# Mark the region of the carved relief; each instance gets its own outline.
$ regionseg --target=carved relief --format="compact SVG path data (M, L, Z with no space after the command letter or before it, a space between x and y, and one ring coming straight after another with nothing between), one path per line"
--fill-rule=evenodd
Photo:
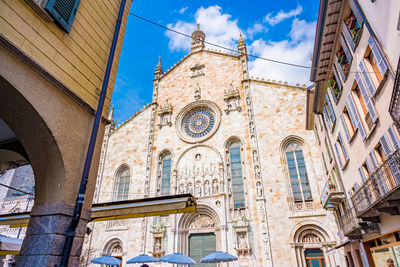
M308 233L310 234L306 234L303 238L302 241L304 243L319 243L321 242L320 238L316 235L312 233Z
M237 88L233 88L232 84L231 83L229 89L224 91L224 96L225 106L224 110L226 114L230 114L229 113L236 110L240 112L241 111L240 102L240 96L239 91Z
M191 78L200 77L198 76L203 76L204 74L204 65L199 65L198 63L193 67L189 69L192 71Z
M164 105L160 105L160 108L158 112L159 118L159 122L157 126L161 129L164 126L171 126L172 124L171 120L172 114L172 107L168 101L168 99L166 99L166 101Z
M215 224L214 220L210 217L206 215L200 214L195 217L190 224L189 229L194 229L198 230L199 229L210 228L215 226Z

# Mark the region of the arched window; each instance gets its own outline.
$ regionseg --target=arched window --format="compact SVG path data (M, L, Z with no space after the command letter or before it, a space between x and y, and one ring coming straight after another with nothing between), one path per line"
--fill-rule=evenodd
M298 143L290 142L286 147L285 151L290 179L290 182L293 194L294 202L303 202L312 201L312 197L311 190L308 178L306 166L305 164L303 152L301 147Z
M171 154L169 153L165 153L161 158L161 163L160 161L161 167L161 194L162 196L169 195L170 193L171 172Z
M245 207L244 198L243 177L242 173L241 154L241 150L240 146L238 142L235 141L229 144L229 149L230 165L231 169L232 187L234 209L241 209Z
M127 166L123 166L121 167L120 167L116 174L113 191L113 200L115 201L124 200L128 199L129 194L130 178L130 171L128 167Z

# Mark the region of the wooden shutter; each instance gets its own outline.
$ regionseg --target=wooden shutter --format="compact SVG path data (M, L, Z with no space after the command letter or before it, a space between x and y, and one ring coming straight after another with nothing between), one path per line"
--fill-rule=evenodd
M332 124L336 119L336 118L332 104L328 93L326 93L326 98L328 106L328 108L331 114L330 115L330 120L331 118Z
M342 86L341 81L337 72L337 70L335 64L332 65L332 66L335 79L337 84L339 88L339 90L342 90Z
M374 172L379 166L377 160L374 153L374 150L372 150L369 154L371 161Z
M393 152L387 136L386 133L380 138L380 142L381 144L386 157L390 156Z
M362 182L364 183L366 180L365 174L361 165L358 169Z
M360 72L357 72L355 77L359 88L360 90L366 106L368 110L371 117L373 123L375 123L377 119L377 114L375 110L374 106L370 97L365 87L364 81L362 79L359 73Z
M360 25L360 27L363 23L364 22L362 16L359 11L356 5L354 0L350 0L352 1L348 1L349 4L357 20Z
M342 123L343 127L347 140L348 141L350 141L350 134L347 128L347 126L344 119L342 114L340 114L340 119Z
M326 109L326 105L323 106L324 114L324 118L327 125L330 131L332 130L332 126L330 122L330 119L328 113Z
M394 148L396 149L394 150L400 149L400 142L398 138L392 125L391 125L388 130L388 132L389 136Z
M337 144L337 142L335 142L335 148L339 163L339 164L342 170L343 168L343 164L341 158L341 154L340 156L339 150Z
M44 8L48 11L63 29L68 33L70 32L72 25L80 3L80 0L48 0Z
M352 53L351 53L343 36L344 35L340 35L340 39L342 48L344 52L349 63L349 66L347 72L350 71L351 64L352 60Z
M363 58L360 62L359 66L360 70L365 82L366 88L368 91L370 95L370 97L373 97L376 91L375 87L371 79L370 74L367 69L363 60Z
M350 117L352 121L355 126L360 132L362 139L365 140L366 136L366 134L363 126L358 112L356 106L352 97L351 92L346 102L346 105L349 112Z
M368 40L369 45L373 54L377 61L377 65L383 79L388 69L384 57L384 55L382 55L378 46L376 42L373 37L374 36L370 36L370 37Z
M345 146L340 132L338 134L339 140L343 150L346 162L348 159L348 154Z
M368 160L368 156L365 161L367 166L368 171L370 176L373 174L374 170L374 168L371 163L369 159Z

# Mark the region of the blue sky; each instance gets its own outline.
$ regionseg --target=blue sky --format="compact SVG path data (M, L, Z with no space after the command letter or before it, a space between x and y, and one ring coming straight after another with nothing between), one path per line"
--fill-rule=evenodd
M197 22L205 33L207 41L236 49L237 41L240 31L244 35L249 54L305 65L311 65L310 55L313 47L319 0L296 1L290 0L273 1L269 0L257 1L185 1L181 0L171 1L161 1L157 0L149 1L139 0L133 1L130 12L174 29L190 34L194 29ZM115 118L119 124L151 101L153 82L153 72L160 55L162 59L162 66L165 71L190 52L190 39L165 30L130 15L128 21L112 101L115 106ZM309 71L297 68L283 66L257 59L250 58L249 68L251 76L286 81L293 83L308 84Z

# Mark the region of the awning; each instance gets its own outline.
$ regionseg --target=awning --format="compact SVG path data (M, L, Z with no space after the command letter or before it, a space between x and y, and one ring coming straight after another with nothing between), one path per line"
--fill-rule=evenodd
M0 236L0 255L19 254L20 249L22 245L23 239L13 238L12 237Z
M326 251L325 254L328 256L333 253L334 253L334 251L348 244L352 243L352 241L348 240L344 242Z
M164 196L158 197L128 200L104 203L93 204L91 216L91 221L101 221L123 219L143 217L163 215L182 213L192 212L196 211L196 199L190 194L182 194L180 195ZM0 225L8 225L13 228L18 227L27 227L30 217L30 212L23 212L25 213L5 214L0 215Z

